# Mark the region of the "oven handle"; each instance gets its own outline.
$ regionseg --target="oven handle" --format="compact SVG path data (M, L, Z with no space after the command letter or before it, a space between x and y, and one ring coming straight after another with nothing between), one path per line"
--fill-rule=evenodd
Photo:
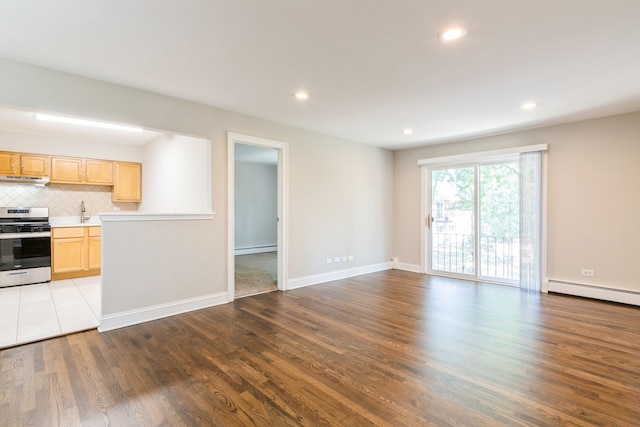
M9 276L22 275L27 275L28 273L28 271L23 271L19 272L14 272L8 273Z
M15 233L0 233L0 240L8 239L12 239L21 238L19 239L28 238L35 238L50 237L52 232L48 231L49 232L37 232Z

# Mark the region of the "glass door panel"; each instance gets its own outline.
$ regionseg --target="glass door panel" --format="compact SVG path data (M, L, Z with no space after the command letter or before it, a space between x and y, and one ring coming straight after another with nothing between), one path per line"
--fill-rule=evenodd
M476 275L475 247L476 243L475 208L475 166L435 170L431 170L431 196L430 243L431 247L430 256L430 268L434 271L468 275Z
M518 159L511 159L504 161L479 165L479 243L478 252L479 276L494 281L517 284L520 277L520 251L519 238L520 234L519 179L519 166Z

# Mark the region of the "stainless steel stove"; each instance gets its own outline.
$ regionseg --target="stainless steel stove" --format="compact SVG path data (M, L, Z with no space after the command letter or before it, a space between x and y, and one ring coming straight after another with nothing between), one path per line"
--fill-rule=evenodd
M0 287L12 286L46 282L51 281L51 228L49 222L48 208L1 207L0 212Z

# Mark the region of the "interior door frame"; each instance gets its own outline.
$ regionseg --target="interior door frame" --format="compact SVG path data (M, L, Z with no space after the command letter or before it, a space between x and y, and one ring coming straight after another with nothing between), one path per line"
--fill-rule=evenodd
M277 180L277 215L278 219L277 230L277 290L282 291L288 290L288 207L289 203L288 194L288 173L289 167L288 163L289 153L288 143L274 140L231 132L227 133L227 147L228 169L227 178L228 182L227 189L227 293L228 301L233 301L235 297L235 144L237 143L275 149L278 151Z

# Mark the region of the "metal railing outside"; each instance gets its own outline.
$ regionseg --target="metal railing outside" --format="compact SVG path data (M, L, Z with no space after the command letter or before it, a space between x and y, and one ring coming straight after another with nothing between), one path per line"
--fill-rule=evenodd
M479 242L479 253L478 264L480 271L478 276L497 280L509 282L519 281L520 272L520 244L519 237L481 236ZM431 266L433 270L458 274L475 275L475 265L474 261L475 245L474 236L469 234L443 233L433 232L432 237Z

